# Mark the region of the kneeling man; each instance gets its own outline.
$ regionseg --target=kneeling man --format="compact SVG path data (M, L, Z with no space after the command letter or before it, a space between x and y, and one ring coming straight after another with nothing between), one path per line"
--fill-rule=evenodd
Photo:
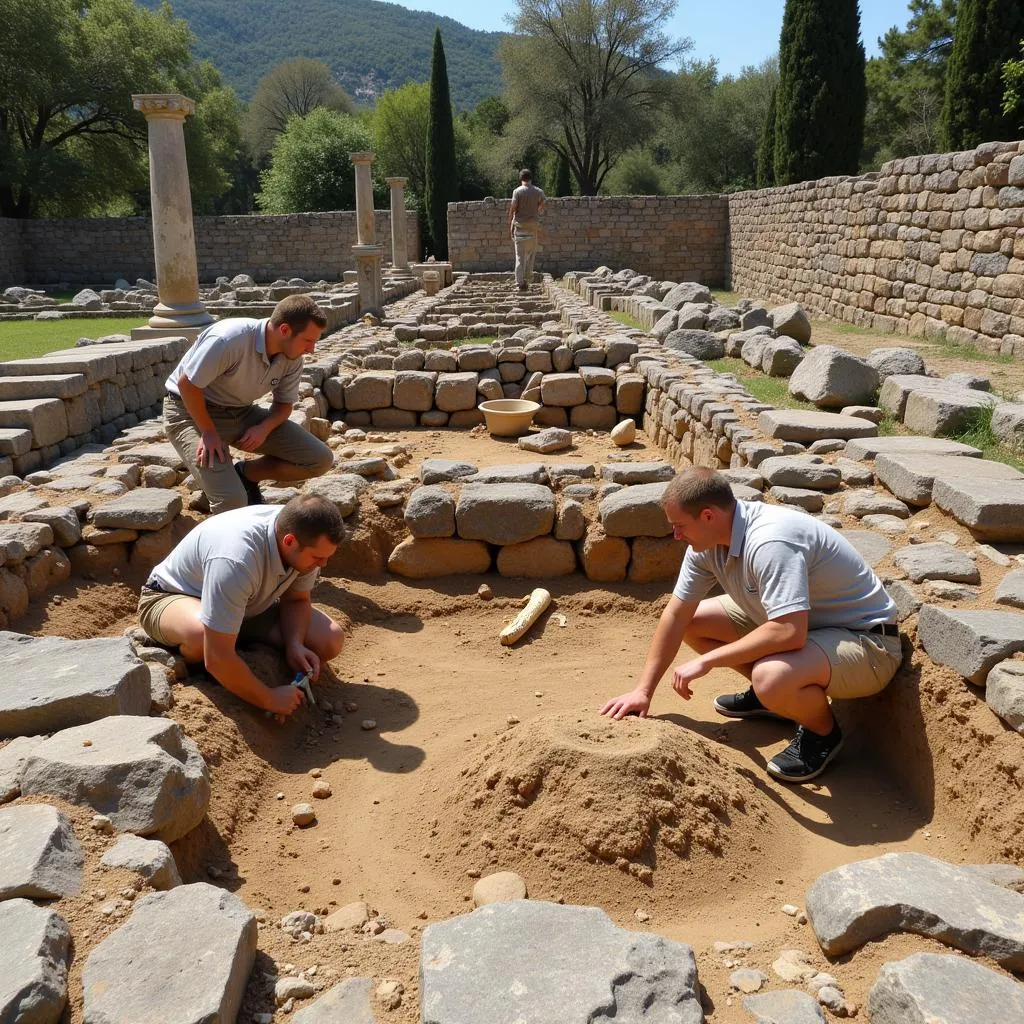
M236 651L237 640L260 640L282 647L292 671L307 673L315 681L323 664L341 653L345 636L336 622L311 606L310 595L320 568L326 564L346 535L338 507L317 495L298 495L283 506L256 506L229 511L201 522L177 546L166 559L154 568L141 592L138 611L141 627L159 644L179 647L184 660L203 664L215 679L238 697L279 716L289 716L302 702L302 691L294 685L270 687L258 679Z
M818 777L839 751L844 739L828 700L868 696L883 690L901 665L902 655L895 605L870 567L840 533L804 513L769 504L737 502L726 479L709 469L692 467L678 474L667 486L662 502L675 538L689 544L673 594L661 616L636 688L607 702L601 712L618 720L629 714L645 716L658 683L684 642L698 655L674 667L672 686L683 699L691 698L690 684L714 668L733 667L752 682L742 693L718 696L713 704L720 714L734 718L768 717L794 720L799 726L791 744L767 763L769 773L786 782L805 782ZM725 596L705 598L717 583Z

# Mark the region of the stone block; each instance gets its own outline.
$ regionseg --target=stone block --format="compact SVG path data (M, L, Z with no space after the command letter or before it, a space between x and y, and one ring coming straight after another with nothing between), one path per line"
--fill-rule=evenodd
M766 459L758 466L758 472L769 485L796 487L818 490L833 490L841 484L841 475L838 468L823 462L817 456L779 456Z
M844 514L851 515L860 518L871 516L894 516L899 519L907 519L910 515L910 510L902 501L888 494L878 492L868 489L861 490L850 490L845 493L842 507Z
M335 985L311 1004L298 1010L291 1019L291 1024L376 1024L376 1018L373 1013L373 983L371 978L348 978Z
M61 547L69 547L81 541L81 527L78 517L72 508L64 506L52 506L46 508L28 512L23 517L23 521L27 523L37 523L47 525L52 532L54 541Z
M804 351L796 341L791 338L781 337L769 341L765 344L762 353L761 370L770 377L789 377L804 358Z
M607 537L663 537L672 534L672 528L665 515L662 499L667 483L661 482L626 486L602 498L599 508L600 523Z
M1024 447L1024 404L1005 402L994 408L992 415L991 428L994 435L1006 446L1018 450Z
M840 407L856 404L871 404L878 389L879 382L877 370L861 359L833 346L826 345L813 348L790 376L789 393L807 400L821 407Z
M424 459L420 467L420 481L424 484L433 484L442 482L459 480L477 473L477 467L471 463L457 460L437 459Z
M847 445L846 454L851 460L872 461L880 454L952 455L974 457L979 457L983 454L980 449L961 443L942 438L895 435L894 436L872 437L851 440Z
M982 685L991 667L1018 651L1024 651L1024 614L995 611L966 611L926 604L920 610L918 625L918 638L930 658L938 664L949 666L977 685Z
M45 548L53 544L54 538L52 528L45 523L25 522L0 522L0 550L6 550L8 564L21 561L25 558L36 555Z
M916 433L934 437L954 434L967 428L980 411L997 405L1000 401L996 396L969 388L958 388L948 387L914 391L908 396L904 414L904 425Z
M478 540L463 540L456 538L425 538L407 537L394 548L388 560L388 570L398 575L413 579L437 578L449 575L480 574L491 570L491 553L486 543Z
M559 540L552 536L541 536L524 542L504 546L498 551L496 565L499 574L506 577L537 579L546 579L570 575L576 571L576 558L572 544L565 540Z
M975 539L985 541L1024 541L1024 480L974 479L966 473L961 479L938 478L933 481L932 497L935 504L969 529Z
M745 996L742 1001L744 1009L753 1016L754 1024L825 1024L826 1019L816 999L804 992L791 989Z
M308 480L304 488L305 493L319 495L334 503L343 517L347 517L358 508L361 496L370 486L365 476L352 472L333 472Z
M22 1024L57 1024L62 1019L67 997L68 970L71 959L71 935L66 921L56 911L36 906L27 899L10 899L0 904L0 934L4 935L4 956L0 960L0 1021Z
M405 522L414 538L440 538L453 537L456 531L455 508L455 500L449 492L439 485L427 485L416 488L409 497L404 514Z
M1024 569L1017 569L1006 574L997 586L993 596L994 603L1019 608L1024 608Z
M523 450L537 453L546 454L564 450L572 447L572 435L570 431L564 429L552 427L520 437L518 441L518 447Z
M813 513L821 512L824 506L824 495L820 491L804 488L777 485L771 487L768 492L769 497L781 504L792 505Z
M629 542L622 538L608 536L600 524L592 523L587 528L586 535L578 545L578 552L580 563L587 578L596 582L617 582L625 579L631 552Z
M0 427L9 428L23 428L29 430L32 436L32 447L37 448L57 444L68 436L68 425L64 403L60 399L50 398L0 401Z
M48 899L77 894L81 886L84 858L81 846L66 815L48 804L22 804L0 810L0 901L21 897L33 899Z
M937 456L900 453L878 455L874 463L876 478L899 498L910 504L921 507L931 503L933 486L936 478L949 479L965 479L1024 480L1024 474L1008 464L976 458L964 463L962 456Z
M480 540L490 544L504 545L518 543L550 533L554 523L555 501L553 492L548 487L532 483L465 483L459 496L456 508L456 523L459 536L467 540Z
M671 351L682 352L695 358L706 361L722 358L725 353L724 343L720 337L708 331L696 329L677 329L668 334L664 342L665 348Z
M990 708L1012 729L1024 734L1024 663L1012 660L998 662L989 672L985 684L985 699Z
M980 572L975 561L965 552L943 542L934 542L906 546L893 554L894 565L906 572L912 582L919 583L925 580L943 580L962 583L977 584L981 581Z
M130 871L142 877L156 890L168 890L182 884L175 860L168 846L159 840L144 839L136 835L125 834L101 857L101 865L108 868L118 868Z
M32 447L32 433L30 429L15 427L1 427L0 432L0 455L9 456L21 456L27 454Z
M770 438L807 443L822 439L845 439L875 437L877 433L877 426L869 421L835 413L795 410L773 409L759 413L757 426Z
M633 583L642 583L676 579L678 575L687 546L670 536L665 538L645 537L635 537L631 543L631 554L628 570L628 580Z
M614 483L629 485L666 482L670 481L676 475L675 470L671 463L660 461L641 463L607 463L601 467L600 478Z
M587 396L586 385L579 373L558 373L545 375L541 384L541 401L544 406L569 407L581 405L586 402Z
M176 491L153 488L139 488L93 509L91 517L93 525L100 528L151 531L159 530L171 523L182 510L183 505L181 497Z
M392 406L392 402L395 374L383 371L367 371L358 374L346 383L344 390L344 406L347 411L365 411Z
M454 373L440 373L436 381L434 402L439 410L451 413L464 410L476 410L478 378L476 372L458 372Z

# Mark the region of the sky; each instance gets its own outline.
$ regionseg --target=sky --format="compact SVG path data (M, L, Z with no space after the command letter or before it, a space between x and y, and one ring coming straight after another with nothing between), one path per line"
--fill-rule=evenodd
M677 0L677 9L666 30L672 35L692 38L694 46L687 56L691 59L717 57L720 74L738 74L744 66L757 64L777 51L785 0ZM504 17L517 8L513 0L409 0L401 5L412 9L429 11L452 18L471 28L492 31L505 31L509 29ZM862 37L868 58L879 54L877 39L895 24L904 29L910 16L906 0L860 0Z

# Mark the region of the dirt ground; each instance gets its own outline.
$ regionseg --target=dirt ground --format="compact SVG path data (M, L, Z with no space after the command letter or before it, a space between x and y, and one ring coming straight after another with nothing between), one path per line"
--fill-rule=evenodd
M322 674L316 708L304 707L282 726L242 703L197 671L176 688L172 715L198 744L210 768L214 794L207 821L173 847L185 881L210 881L234 891L261 917L259 951L240 1021L273 1009L272 975L311 969L318 988L350 975L399 980L406 989L400 1009L377 1007L378 1019L412 1024L418 1020L418 934L427 924L469 911L476 878L501 869L523 875L532 898L600 906L623 928L648 931L694 946L709 1022L739 1024L750 1019L728 987L730 965L757 966L771 976L771 963L784 948L800 948L839 979L849 1001L861 1006L882 962L944 946L915 936L893 936L830 964L821 953L810 928L781 912L785 903L802 907L805 890L820 873L841 864L891 851L918 851L960 863L1021 856L1024 797L1016 778L990 778L989 763L1020 764L1014 740L970 688L917 657L878 703L844 718L848 749L819 784L791 788L766 776L764 762L787 743L792 731L779 723L725 721L712 710L713 697L744 685L726 669L698 681L692 701L683 703L666 683L657 691L650 720L613 723L597 714L606 699L632 687L669 584L597 586L578 576L549 582L554 605L514 649L500 646L497 635L531 589L530 582L487 576L492 599L479 597L480 576L411 584L382 576L356 580L332 562L314 594L317 604L346 625L347 648ZM32 610L23 631L71 636L116 635L134 623L138 579L128 573L89 585L71 581ZM54 904L71 922L75 940L70 1021L81 1021L81 971L89 950L120 923L102 910L129 881L95 866L112 838L97 836L74 810L89 853L84 893ZM409 476L426 457L466 458L481 466L538 459L482 432L411 431L385 438L410 447ZM298 908L325 914L360 899L411 939L395 946L351 931L314 936L309 944L293 940L274 925ZM245 654L264 679L287 682L288 671L277 653L258 646ZM608 440L579 436L579 446L553 461L608 461ZM290 809L297 801L314 803L318 822L302 830L291 825ZM959 529L928 509L912 519L913 530ZM749 953L717 954L713 942L751 942ZM660 458L641 433L633 459ZM983 605L999 574L984 564ZM332 796L314 800L313 783L329 782ZM914 753L885 760L878 752L886 746Z

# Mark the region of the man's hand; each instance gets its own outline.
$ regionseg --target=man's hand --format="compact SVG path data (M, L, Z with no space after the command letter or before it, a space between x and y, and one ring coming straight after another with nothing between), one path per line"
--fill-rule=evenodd
M278 721L282 721L293 713L303 702L304 698L301 690L293 685L270 688L266 709L277 717Z
M208 431L203 431L196 449L196 457L199 467L213 466L215 459L224 462L228 462L228 449L215 429Z
M673 688L683 699L688 700L692 697L690 683L708 672L709 668L703 663L702 659L698 657L677 666L673 672L672 681Z
M321 666L319 656L311 649L300 643L287 646L286 659L290 667L296 672L308 674L313 682L317 680Z
M249 452L255 452L264 444L270 432L264 422L251 427L235 442L235 446L240 449Z
M628 715L635 715L642 718L647 716L650 703L650 696L644 691L640 689L635 689L606 702L601 710L600 714L611 717L615 720L620 720Z

